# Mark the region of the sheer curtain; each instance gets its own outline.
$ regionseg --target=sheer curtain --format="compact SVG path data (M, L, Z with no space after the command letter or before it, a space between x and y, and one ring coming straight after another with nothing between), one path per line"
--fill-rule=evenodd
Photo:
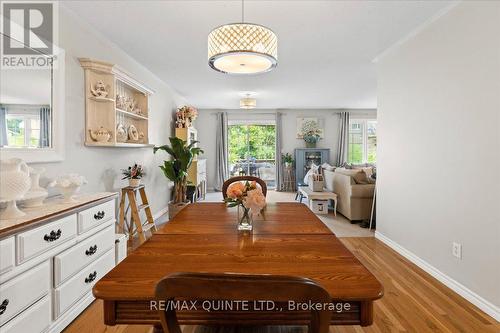
M348 161L348 154L349 132L349 119L350 117L349 112L341 112L339 116L340 116L339 136L338 151L336 165L341 166Z
M5 106L4 105L0 105L0 147L3 146L8 146L7 129L6 116L7 110Z
M217 173L215 182L214 187L215 190L220 191L225 180L228 179L228 153L229 155L228 146L228 129L227 112L218 112L217 115L216 143L216 171Z
M282 191L284 186L283 172L282 165L282 115L279 111L276 114L275 125L276 141L275 150L276 170L276 191Z
M51 122L50 107L48 106L44 106L40 108L40 124L39 147L42 147L40 148L50 147L50 126Z

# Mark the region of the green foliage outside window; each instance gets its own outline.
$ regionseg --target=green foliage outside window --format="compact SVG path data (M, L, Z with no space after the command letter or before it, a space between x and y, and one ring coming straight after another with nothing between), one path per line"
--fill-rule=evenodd
M11 119L7 118L6 120L7 124L8 142L10 146L24 146L25 144L25 135L24 120L22 119L15 119L17 118Z
M238 161L252 158L258 160L275 160L275 125L229 125L228 130L229 160L230 164L234 164Z
M350 125L349 132L348 159L348 162L353 164L370 163L376 163L376 155L377 143L376 128L377 122L372 120L361 120L357 121L353 121Z

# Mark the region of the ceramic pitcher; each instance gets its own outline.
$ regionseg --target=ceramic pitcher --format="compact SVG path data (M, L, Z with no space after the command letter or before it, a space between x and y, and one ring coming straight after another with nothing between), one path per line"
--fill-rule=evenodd
M29 168L23 160L16 158L5 160L0 160L0 199L5 201L10 200L20 200L30 188L31 184L29 173Z

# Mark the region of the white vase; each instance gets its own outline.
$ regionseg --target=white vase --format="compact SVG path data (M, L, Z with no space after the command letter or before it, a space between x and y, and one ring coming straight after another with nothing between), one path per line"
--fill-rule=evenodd
M16 158L0 161L0 200L8 202L7 208L0 214L1 219L17 218L25 215L26 214L17 208L16 201L22 199L23 197L29 190L31 185L29 174L29 168L23 160Z
M40 175L46 170L43 168L34 168L30 167L29 170L30 174L31 182L30 190L25 194L21 202L21 206L28 208L33 208L42 206L45 199L48 195L47 190L40 186L39 183Z
M141 179L129 179L129 186L132 187L136 187L140 186L141 182Z
M43 191L47 191L39 185L40 174L41 175L46 170L43 168L34 168L30 167L29 170L30 174L31 182L30 192Z

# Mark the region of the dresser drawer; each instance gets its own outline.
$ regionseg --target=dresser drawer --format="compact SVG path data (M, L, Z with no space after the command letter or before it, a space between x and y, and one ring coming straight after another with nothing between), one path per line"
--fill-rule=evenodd
M115 236L114 229L114 225L110 225L109 227L86 239L69 249L54 257L54 286L58 286L69 277L78 272L82 268L88 265L94 261L105 252L114 247Z
M81 271L59 287L54 290L54 309L56 318L62 314L85 294L90 291L94 284L110 270L114 267L115 258L114 257L114 250L110 250L90 265L81 270Z
M48 294L50 286L50 265L48 261L45 262L14 278L1 285L0 286L0 306L5 305L1 308L4 312L0 314L0 325L2 325L10 319L32 304L43 296Z
M15 237L9 237L0 241L0 274L4 273L11 270L15 264Z
M43 252L62 243L66 240L72 238L76 235L76 215L70 215L54 222L17 235L17 247L18 251L17 260L18 264L22 263L38 254Z
M78 213L78 233L80 234L102 223L114 218L115 214L115 204L114 200L112 200L90 208Z
M0 328L1 333L24 333L28 332L33 333L41 333L46 331L51 322L51 315L50 298L48 294L40 300Z

